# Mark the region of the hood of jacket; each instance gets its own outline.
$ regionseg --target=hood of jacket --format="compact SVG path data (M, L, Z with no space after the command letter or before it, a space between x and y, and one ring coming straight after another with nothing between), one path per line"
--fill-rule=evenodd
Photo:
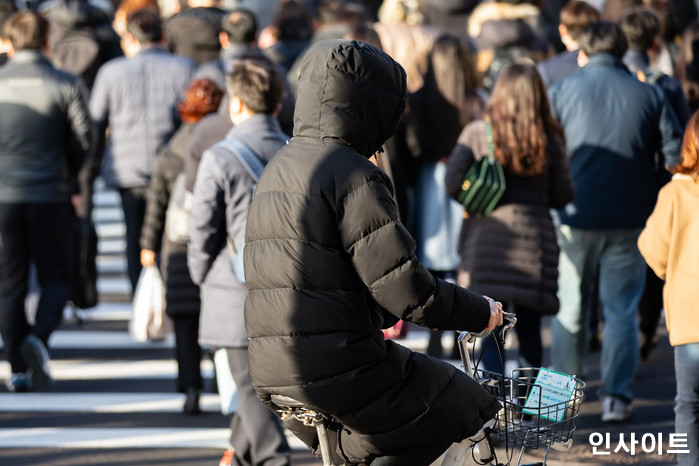
M322 139L337 139L352 147L361 154L368 157L378 150L393 133L405 108L407 91L406 74L403 68L387 54L371 45L355 41L333 39L321 41L313 45L305 55L302 62L298 85L297 100L294 116L294 137L308 137Z

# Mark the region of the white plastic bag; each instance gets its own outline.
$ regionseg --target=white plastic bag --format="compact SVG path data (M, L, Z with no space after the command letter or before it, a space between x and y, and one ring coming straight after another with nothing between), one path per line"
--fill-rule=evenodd
M142 268L134 294L132 315L129 324L129 332L134 341L143 342L150 340L163 340L171 330L171 325L165 314L165 286L158 268L154 265Z

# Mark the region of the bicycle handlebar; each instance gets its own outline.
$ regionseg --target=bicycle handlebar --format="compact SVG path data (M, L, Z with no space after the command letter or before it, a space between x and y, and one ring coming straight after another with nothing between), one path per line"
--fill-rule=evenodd
M503 312L503 325L499 335L500 341L504 341L506 331L511 330L517 322L517 316L513 313ZM460 339L465 339L472 340L478 338L484 338L488 336L493 330L486 330L479 332L458 332L461 333Z

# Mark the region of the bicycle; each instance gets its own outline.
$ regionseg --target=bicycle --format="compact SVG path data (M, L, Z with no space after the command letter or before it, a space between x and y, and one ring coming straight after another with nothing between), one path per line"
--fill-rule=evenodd
M492 332L461 332L457 341L464 371L497 398L503 406L494 419L490 421L475 435L451 446L443 456L442 461L433 463L442 466L460 466L465 465L470 456L477 465L508 466L512 458L505 463L498 462L491 440L503 441L508 449L510 445L521 448L516 464L520 466L545 466L551 448L561 451L567 451L572 445L572 435L575 429L583 394L584 382L578 378L570 377L574 382L569 400L548 404L542 403L542 387L536 383L538 368L521 368L514 370L510 376L473 368L467 345L474 344L477 339L489 337ZM526 448L535 449L546 447L544 461L525 465L520 462ZM505 324L497 337L504 344L506 331L512 328L516 323L516 316L511 313L502 313Z
M513 371L512 377L481 370L474 370L468 352L467 345L492 334L488 331L479 333L461 332L458 339L459 348L464 371L498 399L503 406L494 419L490 420L476 435L454 444L434 463L443 466L465 466L470 456L479 465L505 466L511 463L499 463L491 442L494 438L522 448L516 465L522 466L545 465L550 448L566 451L570 448L585 384L582 380L573 377L575 384L570 400L545 406L541 403L542 389L535 382L537 368L524 368ZM328 436L328 425L333 421L332 417L311 408L292 398L280 395L272 395L271 400L279 409L283 420L295 419L316 428L324 466L332 466ZM521 459L525 448L535 449L546 445L546 456L543 462L521 465ZM504 343L505 333L517 323L513 313L503 313L505 324L497 337ZM530 397L538 389L538 400L535 395L533 402L527 403ZM475 458L476 450L479 458Z

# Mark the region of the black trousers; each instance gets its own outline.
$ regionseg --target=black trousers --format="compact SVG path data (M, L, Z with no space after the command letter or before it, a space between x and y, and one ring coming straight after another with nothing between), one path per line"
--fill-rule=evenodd
M290 450L280 422L276 415L259 400L252 385L249 372L248 348L227 348L226 352L231 373L238 389L238 410L231 418L231 435L230 442L235 451L234 464L241 466L263 465L268 466L288 466L290 462Z
M199 314L174 316L173 321L175 337L175 354L178 367L177 390L184 393L188 388L202 389L202 378L200 366L202 355L202 351L198 342L199 324Z
M34 204L26 203L10 203L0 204L0 333L3 339L7 359L14 373L27 371L27 367L20 354L20 348L25 336L33 333L46 344L53 331L60 325L64 309L72 289L72 255L73 243L71 234L73 213L71 205L67 202ZM41 294L38 303L35 326L31 327L26 317L25 304L29 283L30 263L35 263Z
M650 267L646 266L646 280L643 294L639 306L640 330L647 341L653 340L655 336L663 307L663 293L664 281L657 276Z
M119 194L120 194L126 230L126 253L128 274L132 287L132 292L135 290L141 270L140 253L140 237L145 215L147 194L147 187L135 187L131 188L119 188Z

